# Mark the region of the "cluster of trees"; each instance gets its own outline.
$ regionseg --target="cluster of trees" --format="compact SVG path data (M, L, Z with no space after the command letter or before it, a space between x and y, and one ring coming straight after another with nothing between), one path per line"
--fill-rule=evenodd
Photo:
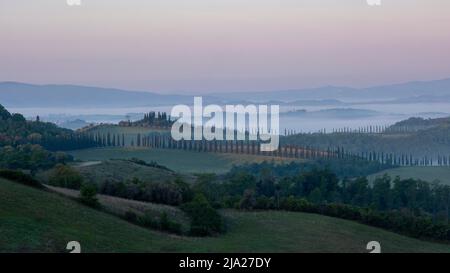
M0 170L0 177L8 180L13 181L29 186L36 188L42 189L44 188L42 184L30 175L17 170L1 169Z
M172 170L165 166L161 165L154 161L148 162L145 161L137 158L135 158L134 157L130 159L130 161L136 164L137 164L149 167L156 168L168 171L172 171Z
M166 112L160 112L156 113L152 111L144 115L144 118L140 121L136 122L139 124L145 124L149 126L151 126L168 127L172 125L172 120L171 122L170 116L168 116Z
M207 199L201 194L197 194L191 201L183 204L180 208L191 218L191 223L190 234L197 236L206 236L220 233L225 231L225 226L222 218L215 208L212 207Z
M25 145L9 146L0 147L0 168L15 169L25 169L29 170L33 173L39 169L47 169L52 167L59 163L64 163L72 161L73 157L65 153L61 152L50 152L42 148L40 145L24 144Z
M123 216L124 219L128 221L144 227L177 234L184 234L181 224L169 218L166 212L162 213L159 218L157 218L148 214L141 215L137 215L136 213L131 211L127 211ZM190 234L185 234L188 235Z
M189 186L180 179L177 179L173 182L168 181L162 182L146 181L142 181L136 178L128 181L112 182L114 181L104 181L99 184L99 193L135 200L158 203L177 206L188 200L190 193L188 192Z
M332 158L328 159L324 158L303 162L298 162L294 161L284 164L278 164L273 161L266 161L259 163L248 163L237 166L233 166L226 176L228 178L238 173L245 172L250 173L256 176L260 176L262 173L270 171L271 175L277 178L288 176L294 176L302 172L326 168L335 174L340 178L365 176L391 168L393 166L386 164L382 164L378 162L349 157L350 158Z
M276 177L267 169L262 171L260 175L256 176L247 172L235 172L220 186L222 191L223 203L227 203L227 198L234 201L233 206L238 206L239 202L243 196L253 194L255 198L261 197L273 198L274 202L278 203L279 199L289 197L304 198L313 204L334 203L339 203L362 207L369 207L379 211L404 210L414 215L428 215L435 220L449 221L450 211L450 186L413 179L402 179L398 178L392 179L388 176L378 177L370 184L365 176L354 179L341 179L334 173L327 169L316 169L301 172L296 175Z
M130 121L123 121L118 125L125 126L140 126L158 128L168 128L172 126L173 122L170 117L166 112L157 112L151 111L151 112L144 114L144 118L140 120L132 122Z
M35 121L26 120L21 114L11 114L0 104L0 146L16 146L26 144L38 144L50 151L62 151L93 147L98 146L98 143L92 138L87 135L78 134L68 129L63 129L52 123L44 122L40 121L38 117Z
M68 165L62 164L58 164L52 169L48 180L48 184L53 186L79 190L83 184L84 180L80 173L73 168Z
M96 196L97 194L97 189L95 185L90 183L86 183L81 186L79 200L84 204L91 207L98 208L101 206Z

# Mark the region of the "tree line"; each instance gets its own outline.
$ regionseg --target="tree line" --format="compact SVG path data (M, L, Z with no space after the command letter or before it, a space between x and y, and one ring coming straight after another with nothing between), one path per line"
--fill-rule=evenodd
M87 134L79 134L71 130L58 127L58 126L52 123L39 121L41 120L37 117L34 121L24 119L23 115L17 113L13 114L10 113L0 104L0 146L10 146L14 147L26 144L37 144L50 151L63 151L95 147L96 147L100 144Z

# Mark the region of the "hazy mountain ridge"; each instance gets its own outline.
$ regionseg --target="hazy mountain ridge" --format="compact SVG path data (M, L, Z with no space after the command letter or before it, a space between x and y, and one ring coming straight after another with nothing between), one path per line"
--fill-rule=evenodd
M129 91L119 89L94 87L71 85L36 85L12 82L4 82L0 84L0 102L9 107L110 107L144 106L161 105L167 105L175 103L185 103L192 102L192 97L183 95L163 95L149 92Z
M450 99L450 78L446 79L431 81L419 81L396 84L388 85L384 85L361 89L346 87L330 86L315 88L286 90L262 92L223 93L212 94L217 97L231 99L244 99L257 98L258 101L277 100L286 102L290 102L298 100L329 100L352 101L370 101L379 100L389 102L421 102L440 101L444 97Z
M235 104L248 103L278 102L279 104L300 105L342 105L348 103L376 102L385 103L425 103L450 101L450 78L442 80L415 82L378 86L360 89L347 87L329 86L317 88L273 91L263 92L243 92L215 93L202 96L205 103L215 103L220 104L231 103ZM0 102L8 107L111 107L148 106L181 104L193 104L193 95L162 94L140 91L130 91L119 89L72 85L40 85L12 82L0 82Z
M362 109L348 108L334 108L330 109L327 109L316 111L297 110L293 111L289 111L281 114L281 116L299 117L304 118L318 118L341 119L353 119L369 117L373 116L382 115L382 113L375 111Z

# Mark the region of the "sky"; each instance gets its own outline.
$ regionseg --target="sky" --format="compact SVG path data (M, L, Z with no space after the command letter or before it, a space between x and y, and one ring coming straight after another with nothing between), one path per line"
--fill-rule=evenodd
M150 91L161 93L177 93L198 94L218 92L260 91L295 89L332 85L361 87L418 80L450 78L450 0L382 0L382 6L369 6L365 0L81 0L81 6L69 6L65 0L0 0L0 81L15 81L40 84L74 84Z

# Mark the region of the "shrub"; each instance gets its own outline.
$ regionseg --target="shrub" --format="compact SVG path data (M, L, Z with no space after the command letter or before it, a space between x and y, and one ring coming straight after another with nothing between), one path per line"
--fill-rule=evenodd
M80 191L80 198L79 198L81 202L91 207L99 207L100 205L96 196L97 192L96 186L92 184L83 184Z
M58 164L53 170L49 180L49 184L54 186L67 188L79 190L80 189L83 182L83 178L82 177L76 170L69 166L61 164Z
M178 234L180 234L182 233L181 224L178 223L173 221L170 219L169 218L166 212L163 212L160 218L160 226L161 230L170 232Z
M0 177L13 181L29 186L37 188L44 188L44 187L40 182L36 180L31 176L20 171L4 169L0 169Z
M187 213L191 220L191 227L190 231L191 235L200 236L205 236L214 234L219 233L224 231L224 227L222 218L218 212L216 211L202 194L197 194L192 201L182 205L181 209Z
M241 200L239 204L240 209L252 210L256 205L256 200L254 196L254 190L248 189L247 191L246 189Z
M133 223L137 223L138 218L136 214L137 213L135 213L131 211L126 211L123 217L125 220Z
M146 214L145 215L137 217L137 224L138 224L144 227L155 229L160 229L160 225L159 225L158 221L154 220L155 219L151 216Z

